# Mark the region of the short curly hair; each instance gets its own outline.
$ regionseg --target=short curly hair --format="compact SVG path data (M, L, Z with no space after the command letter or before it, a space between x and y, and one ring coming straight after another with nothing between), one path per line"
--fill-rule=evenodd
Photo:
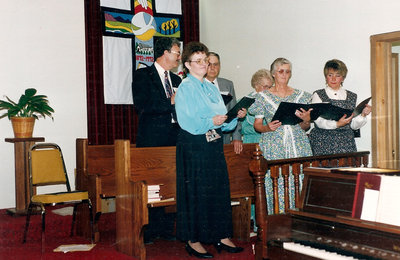
M328 74L329 73L329 69L333 69L333 70L338 72L343 78L344 79L346 78L348 70L346 65L345 64L345 63L340 60L336 59L332 59L332 60L327 61L324 67L324 74L325 78Z
M193 54L198 53L205 53L207 57L209 53L208 47L202 43L200 42L190 42L184 46L182 56L182 63L184 66L184 72L185 74L189 73L188 69L185 64L188 60L189 62Z
M253 74L253 75L251 79L251 84L253 88L256 88L256 85L260 84L261 80L264 78L266 78L270 80L272 84L274 81L274 80L272 76L270 71L266 69L261 69L257 71Z
M273 63L271 64L270 69L271 74L274 75L276 71L276 69L280 66L287 64L291 65L290 66L290 69L292 69L292 64L288 59L280 57L280 58L275 59Z

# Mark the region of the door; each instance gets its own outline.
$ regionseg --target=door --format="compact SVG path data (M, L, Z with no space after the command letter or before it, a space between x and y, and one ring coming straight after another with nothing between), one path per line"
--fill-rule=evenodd
M371 81L372 103L372 166L383 168L399 168L399 118L398 105L399 101L398 72L398 54L396 63L396 55L392 56L392 44L400 42L400 31L396 32L375 35L371 36Z

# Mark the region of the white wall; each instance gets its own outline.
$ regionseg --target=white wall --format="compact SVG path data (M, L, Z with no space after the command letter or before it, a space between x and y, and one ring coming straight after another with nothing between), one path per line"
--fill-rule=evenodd
M220 76L228 78L234 81L236 93L239 98L251 91L250 79L253 73L260 68L269 68L274 59L278 57L285 57L293 63L292 77L289 83L292 87L301 89L311 92L324 86L323 66L327 60L334 58L340 59L345 62L349 70L348 75L344 83L344 87L358 94L358 102L371 95L370 76L370 35L400 30L400 17L397 12L400 8L400 0L384 0L380 1L368 0L338 0L334 1L322 0L282 0L278 1L264 0L241 1L237 0L200 0L200 40L208 46L210 50L218 52L221 56L222 67ZM361 131L362 138L356 138L358 150L371 150L371 126L370 121Z
M40 119L35 122L34 137L45 137L45 141L58 143L62 147L72 185L74 182L75 154L75 138L80 137L87 137L85 54L84 0L59 1L49 0L14 0L12 1L1 1L2 11L0 18L2 29L0 36L0 98L6 95L13 99L17 99L27 87L33 87L37 89L39 94L43 94L48 96L51 106L55 109L54 122L49 119ZM10 121L6 118L0 120L0 208L6 208L15 207L14 160L14 149L13 144L4 142L4 138L12 138L13 134Z

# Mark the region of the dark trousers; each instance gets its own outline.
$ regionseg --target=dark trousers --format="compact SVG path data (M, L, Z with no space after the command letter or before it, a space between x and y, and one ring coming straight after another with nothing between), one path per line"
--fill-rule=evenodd
M149 208L149 224L145 226L144 239L148 241L157 238L167 238L174 237L175 213L166 213L164 207L157 207L153 208Z

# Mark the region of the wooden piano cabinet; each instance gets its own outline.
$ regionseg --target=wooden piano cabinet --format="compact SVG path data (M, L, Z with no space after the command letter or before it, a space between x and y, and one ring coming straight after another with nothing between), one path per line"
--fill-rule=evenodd
M305 168L304 170L303 191L301 197L299 209L304 211L325 214L332 215L341 214L339 215L351 216L352 210L353 200L356 184L357 172L352 172L344 174L334 173L328 168Z
M11 209L7 209L7 213L12 215L16 214L18 215L22 215L26 214L29 203L30 197L29 171L29 166L28 155L30 147L37 142L42 142L46 139L43 137L34 137L30 138L5 138L5 142L14 143L14 149L15 171L15 193L16 207Z

